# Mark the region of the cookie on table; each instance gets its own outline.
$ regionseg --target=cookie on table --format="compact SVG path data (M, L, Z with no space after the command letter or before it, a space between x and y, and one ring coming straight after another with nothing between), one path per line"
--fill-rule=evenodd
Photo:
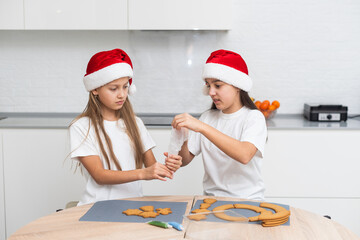
M193 220L199 221L205 219L206 219L206 218L205 214L194 214L192 215L188 215L187 218Z
M143 206L139 208L145 212L154 212L154 206Z
M190 212L192 213L207 213L212 212L210 210L206 209L195 209Z
M156 212L145 212L145 211L141 213L137 216L140 216L144 218L154 218L158 216L160 214Z
M216 202L217 202L217 200L212 198L206 198L202 200L204 201L202 202L212 204Z
M126 216L131 216L138 215L143 212L144 211L142 211L138 209L128 209L124 211L121 213L128 215Z
M207 209L212 205L209 203L201 203L200 205L200 209Z
M156 209L157 213L164 215L168 215L168 214L172 213L171 208L158 208Z

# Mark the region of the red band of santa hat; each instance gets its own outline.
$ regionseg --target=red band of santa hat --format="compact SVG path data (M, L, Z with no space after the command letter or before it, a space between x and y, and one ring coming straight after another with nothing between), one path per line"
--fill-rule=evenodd
M124 77L129 77L129 85L130 83L129 94L133 94L136 90L135 86L132 82L133 72L133 68L132 63L130 57L126 53L126 52L120 49L114 49L112 50L99 52L92 56L87 66L86 74L83 79L84 84L87 91L90 91L102 86L115 80Z
M248 74L248 69L246 64L242 57L238 54L234 52L226 50L220 50L212 52L210 56L207 60L205 65L203 69L202 77L205 81L206 78L212 78L217 79L232 85L247 92L251 89L252 85L252 81Z

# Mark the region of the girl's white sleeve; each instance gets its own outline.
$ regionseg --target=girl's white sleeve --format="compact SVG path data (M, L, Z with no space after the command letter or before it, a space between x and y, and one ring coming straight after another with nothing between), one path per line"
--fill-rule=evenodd
M88 134L88 129L83 125L82 125L78 122L74 122L76 123L72 124L69 130L70 136L71 158L78 161L78 157L83 156L88 156L95 155L100 156L98 151L97 150L96 146L96 142L93 135L92 135L90 131Z
M267 130L265 118L261 112L257 110L252 110L249 114L244 126L240 141L244 141L249 142L255 145L255 146L258 150L256 154L260 157L264 157L264 150L267 137Z
M136 119L139 130L144 147L144 152L148 151L150 149L154 148L156 145L149 132L145 126L143 122L140 118L136 117Z
M189 152L196 156L200 154L201 152L201 135L200 133L189 130L188 144L188 148Z

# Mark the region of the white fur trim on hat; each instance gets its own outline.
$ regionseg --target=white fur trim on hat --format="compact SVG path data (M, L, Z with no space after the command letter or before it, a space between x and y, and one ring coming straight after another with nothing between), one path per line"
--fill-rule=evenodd
M119 78L126 77L132 78L133 76L133 71L130 65L124 62L122 63L116 63L101 69L88 75L84 76L83 80L86 90L89 91L93 90L115 80Z
M226 66L226 65L214 63L206 63L203 69L202 77L205 81L206 78L212 78L217 79L232 85L243 90L247 92L252 88L252 80L247 74L240 71L231 67Z
M131 84L129 88L129 90L128 94L130 95L134 95L135 94L137 89L136 88L135 84Z

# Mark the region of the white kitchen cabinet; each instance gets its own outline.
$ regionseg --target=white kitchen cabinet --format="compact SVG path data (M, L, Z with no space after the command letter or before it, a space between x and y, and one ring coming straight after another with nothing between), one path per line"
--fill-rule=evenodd
M360 198L360 174L358 174L360 167L360 156L358 151L360 140L360 130L270 130L268 133L268 141L265 148L265 159L263 165L264 180L267 188L266 195L273 197L325 197Z
M231 0L195 0L131 0L128 2L129 6L129 30L192 30L196 29L207 30L228 30L231 26Z
M287 204L323 215L330 215L332 219L338 222L357 234L360 235L360 176L358 172L360 168L360 156L358 151L360 139L360 130L326 130L322 129L316 130L277 130L268 130L268 140L265 150L265 156L262 170L266 187L266 200L281 203Z
M175 173L173 179L167 179L166 182L158 180L148 181L143 181L143 191L144 195L202 195L203 193L202 181L204 173L203 165L202 161L201 156L196 156L189 165L181 168ZM165 157L163 153L168 151L168 147L170 139L171 130L172 129L168 128L158 129L148 129L153 139L157 146L152 150L158 162L164 163Z
M46 0L0 0L0 29L54 30L198 30L230 30L232 18L231 0L198 0L194 1L190 0L54 0L50 1Z
M65 159L69 152L67 131L64 129L7 129L2 131L3 141L4 178L5 186L6 235L8 237L18 229L24 225L43 216L53 213L58 209L65 208L66 203L73 200L79 200L84 188L84 181L80 173L74 174L74 169L71 169L71 159Z
M4 240L6 239L5 234L6 230L5 225L5 212L4 193L4 178L3 174L4 172L3 163L3 159L2 155L4 154L0 154L0 240ZM2 133L0 133L0 153L4 152L2 150L3 143L2 138Z
M120 30L127 29L127 0L54 0L50 1L46 0L24 0L25 22L25 29L50 29L54 30L59 29L75 30L80 29L84 30L89 29L95 30L100 29L104 30L109 29Z
M0 29L4 29L2 30L9 29L11 30L16 29L24 29L24 11L23 0L0 0Z

